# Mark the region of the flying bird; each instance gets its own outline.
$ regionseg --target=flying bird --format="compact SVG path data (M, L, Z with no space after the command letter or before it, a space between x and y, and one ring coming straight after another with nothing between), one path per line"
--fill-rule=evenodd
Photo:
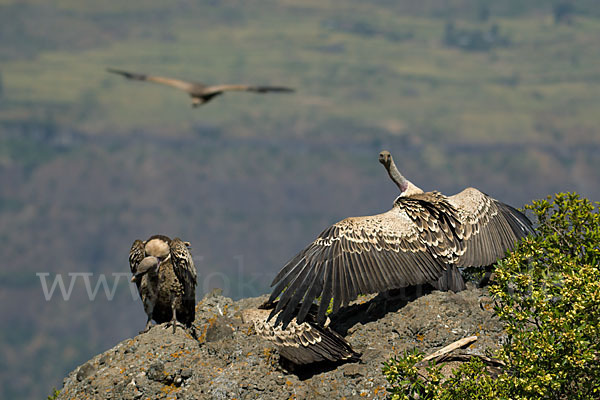
M284 329L293 318L302 323L315 299L320 298L316 321L323 323L328 306L333 301L332 309L334 313L359 295L380 292L408 286L429 283L440 290L461 291L466 287L457 267L480 266L491 265L513 248L518 240L533 231L531 223L523 213L490 197L474 188L468 188L453 196L446 196L436 191L425 192L409 181L400 173L388 151L382 151L378 158L400 190L391 210L378 215L347 218L325 229L316 239L294 257L281 269L272 282L273 290L268 303L280 298L269 318L276 317L275 324L283 323Z
M266 303L258 308L242 310L242 318L244 323L253 323L256 333L263 338L273 343L277 346L280 356L294 365L298 366L320 362L354 362L360 360L360 354L354 351L345 339L329 327L329 318L323 327L316 323L314 309L309 313L305 322L299 324L294 318L286 328L282 329L281 325L276 325L273 319L268 319L274 305Z
M187 92L192 99L192 106L197 107L210 101L215 97L229 91L242 91L258 93L279 92L294 92L295 90L291 88L282 86L261 86L238 84L234 84L214 85L208 86L198 82L194 82L164 77L129 72L111 68L107 68L107 72L120 75L128 79L153 82L173 87L180 90Z
M130 269L133 275L131 281L135 282L148 319L143 333L150 329L152 320L159 324L167 322L173 326L173 333L178 324L188 328L192 326L195 316L195 290L197 279L197 274L190 251L188 242L183 242L180 238L171 239L163 235L154 235L145 241L135 240L131 248L129 256Z

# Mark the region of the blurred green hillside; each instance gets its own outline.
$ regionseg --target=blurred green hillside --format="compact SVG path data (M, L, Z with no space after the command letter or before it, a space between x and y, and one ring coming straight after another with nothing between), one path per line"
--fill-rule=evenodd
M282 265L329 224L345 217L387 211L398 192L376 160L380 149L389 148L405 175L424 190L438 189L451 195L471 185L515 207L558 191L575 191L594 200L600 199L600 112L600 51L600 6L593 0L572 2L544 0L520 1L455 0L346 2L304 0L266 1L190 1L0 0L0 225L0 255L6 264L0 271L0 385L2 398L43 398L53 385L59 387L65 373L115 342L136 334L146 320L140 303L133 297L123 279L109 302L101 289L95 301L90 301L81 280L76 282L69 302L57 293L46 302L37 273L62 274L68 286L70 272L92 272L92 285L104 273L112 285L113 273L128 272L127 255L132 241L158 232L191 241L199 273L198 296L218 285L234 298L266 293L270 280ZM199 109L192 109L185 94L159 85L128 81L104 71L108 67L212 83L241 83L287 85L297 88L295 95L227 93Z

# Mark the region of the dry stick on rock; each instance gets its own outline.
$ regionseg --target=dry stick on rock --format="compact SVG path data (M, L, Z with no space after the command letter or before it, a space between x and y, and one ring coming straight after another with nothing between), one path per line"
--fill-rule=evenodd
M421 362L425 362L430 360L441 356L451 352L456 349L464 347L476 341L479 338L476 336L471 336L459 340L425 357Z
M474 342L478 339L477 336L471 336L459 340L423 358L423 360L418 364L422 365L433 359L435 364L442 362L450 362L454 361L463 362L467 362L474 357L478 358L486 364L488 370L492 375L493 377L497 377L502 371L505 366L505 363L498 359L486 357L487 356L472 354L449 354L453 351L466 346Z

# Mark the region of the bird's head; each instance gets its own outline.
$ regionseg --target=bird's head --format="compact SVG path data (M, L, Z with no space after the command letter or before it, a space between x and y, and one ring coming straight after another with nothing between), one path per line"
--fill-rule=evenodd
M422 193L422 190L415 186L406 179L400 172L396 166L391 155L389 151L384 150L379 153L379 162L384 165L390 177L400 190L402 196L406 196L410 194L418 193Z
M140 281L143 276L148 273L152 274L156 274L162 260L156 257L152 256L146 256L140 263L137 267L136 271L131 279L131 282L136 282Z
M191 106L194 108L196 108L204 104L205 102L202 98L198 97L196 97L192 96L192 101Z
M146 242L145 247L145 251L147 255L157 257L162 259L166 258L170 251L170 246L167 240L171 241L167 237L163 237L158 235L152 238Z
M380 152L379 157L379 162L385 166L387 170L390 166L392 161L392 157L389 151L385 150L384 150Z

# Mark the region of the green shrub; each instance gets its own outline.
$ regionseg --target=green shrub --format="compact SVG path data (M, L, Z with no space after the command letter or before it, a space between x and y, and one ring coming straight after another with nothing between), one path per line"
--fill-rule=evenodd
M60 394L60 391L53 387L51 395L47 396L47 400L53 400L57 399Z
M404 353L402 357L395 357L384 363L383 372L391 386L387 388L390 399L394 400L459 399L500 399L506 391L506 383L494 380L487 371L486 366L482 360L476 357L457 368L450 377L444 377L441 372L441 365L436 365L431 362L425 368L425 373L420 371L417 365L423 358L424 354L418 351Z
M536 202L525 207L533 211L538 221L537 236L524 238L514 252L498 263L495 280L490 290L496 301L495 312L503 323L507 339L496 356L505 363L504 372L494 379L479 359L472 359L444 380L434 372L425 376L419 375L415 365L423 356L412 352L384 363L384 373L390 384L389 390L391 399L492 399L501 398L524 399L600 399L600 214L591 202L572 193L567 193Z
M425 355L416 349L412 352L406 351L402 357L394 357L387 362L384 362L383 372L387 380L393 386L387 390L391 393L390 397L394 400L423 399L436 398L440 392L438 384L441 379L441 374L440 367L430 364L427 368L428 377L422 376L416 365Z

